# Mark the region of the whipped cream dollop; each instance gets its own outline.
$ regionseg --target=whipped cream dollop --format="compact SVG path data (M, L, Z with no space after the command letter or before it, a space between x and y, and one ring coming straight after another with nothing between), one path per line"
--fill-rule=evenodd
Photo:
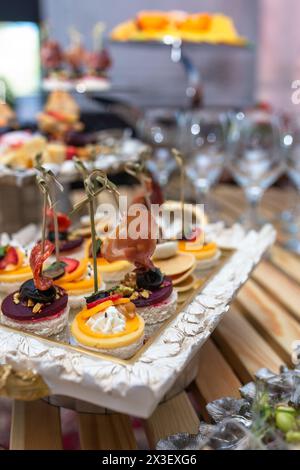
M125 330L126 324L126 319L124 315L114 306L109 306L106 310L99 313L90 317L86 324L91 328L91 330L95 332L107 334L111 334L121 332Z

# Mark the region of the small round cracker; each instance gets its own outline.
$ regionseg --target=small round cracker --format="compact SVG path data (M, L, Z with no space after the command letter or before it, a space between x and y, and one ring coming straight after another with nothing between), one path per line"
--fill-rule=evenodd
M187 253L178 253L172 257L167 259L155 260L154 263L165 275L170 277L179 275L184 273L188 271L192 268L195 263L195 258L193 254Z
M176 291L179 293L185 292L190 290L194 287L196 280L195 276L191 275L175 286Z

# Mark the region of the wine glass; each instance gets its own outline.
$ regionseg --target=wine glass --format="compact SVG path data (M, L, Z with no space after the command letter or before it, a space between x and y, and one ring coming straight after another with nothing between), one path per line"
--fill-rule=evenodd
M197 203L204 205L205 211L211 220L217 219L211 204L208 199L208 195L210 190L219 180L224 167L226 150L226 141L227 119L226 114L212 109L205 109L201 110L188 112L181 116L180 121L181 132L180 133L180 145L186 158L186 173L190 181L192 182L196 192Z
M247 229L259 229L266 221L260 215L258 211L259 204L266 189L270 187L278 178L285 168L285 154L282 143L282 137L280 121L278 117L265 111L259 110L253 110L246 112L239 112L231 117L230 129L228 135L228 166L236 182L243 188L249 208L240 220Z
M284 243L285 248L294 252L300 254L300 122L299 118L295 116L295 117L291 119L288 131L285 135L283 140L285 148L287 152L287 174L297 190L295 201L295 205L290 213L291 215L287 226L287 230L294 235Z
M161 187L165 187L169 180L171 174L176 167L176 162L172 154L171 149L177 146L178 142L178 115L177 111L163 108L152 108L145 111L144 115L140 120L138 124L138 132L140 137L153 148L153 156L148 162L148 167Z

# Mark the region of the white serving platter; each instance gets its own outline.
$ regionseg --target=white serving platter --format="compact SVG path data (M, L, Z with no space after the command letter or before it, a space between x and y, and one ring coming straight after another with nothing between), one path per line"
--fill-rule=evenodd
M238 243L235 250L205 286L165 327L158 336L129 361L120 360L90 352L67 345L0 326L0 363L9 365L16 371L30 370L40 375L48 387L51 395L61 395L85 401L97 406L143 418L149 417L162 399L173 389L184 388L196 375L195 359L197 353L229 308L230 303L240 288L248 279L252 271L275 240L276 233L271 225L267 225L259 232L252 231L242 237L239 229L233 227L231 231L233 237L236 230L239 230ZM219 226L217 230L210 230L211 238L228 238L230 231L223 232Z

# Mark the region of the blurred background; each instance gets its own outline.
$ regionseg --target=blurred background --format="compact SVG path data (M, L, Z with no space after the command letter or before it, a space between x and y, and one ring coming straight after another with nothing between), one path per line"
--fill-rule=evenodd
M291 101L297 90L297 80L300 75L298 19L300 4L295 0L289 0L288 4L279 0L188 0L183 3L178 0L112 0L108 2L69 0L29 0L25 1L11 0L0 8L0 95L16 112L17 129L33 132L40 131L55 154L48 162L57 164L64 177L69 176L69 189L81 188L77 177L70 177L72 153L97 152L88 145L104 142L102 136L90 133L114 129L120 133L105 137L105 146L114 142L111 158L115 157L122 161L133 155L132 137L150 146L153 152L148 168L161 186L165 197L176 194L178 169L169 149L177 146L183 153L186 176L190 184L186 184L186 199L205 203L212 220L220 217L207 197L219 182L236 183L243 189L245 197L251 217L250 226L263 224L254 213L265 191L274 184L299 189L299 122L295 117L298 105ZM160 41L112 40L112 32L122 22L135 19L140 10L176 11L184 9L187 14L203 12L206 19L217 13L223 13L235 28L238 37L247 39L233 45L220 40L217 44L208 44L204 41L188 42L165 37ZM10 231L33 219L31 205L37 199L32 184L24 185L24 173L17 175L18 190L5 187L5 191L12 191L11 206L2 205L0 212L2 223ZM66 96L60 104L46 101L58 87L75 99L80 111L74 118L81 130L57 136L44 127L51 107L52 119L60 120L66 106L75 109ZM293 192L286 211L273 217L288 224L288 230L298 230L295 220L298 200ZM9 154L0 163L5 162L3 175L12 167L14 171L28 170L34 163L24 164ZM130 178L110 161L102 168L113 174L117 184L130 184ZM3 155L29 136L18 135L0 148ZM6 222L23 205L22 201L28 201L14 221ZM45 114L36 118L43 109ZM82 73L82 60L86 69ZM121 146L127 144L127 151Z
M200 50L192 46L189 51L195 64L201 67L203 78L206 82L205 98L208 104L245 105L257 100L270 100L274 105L289 108L291 104L291 82L296 79L300 72L299 53L300 42L297 21L300 6L298 0L289 0L287 9L286 3L279 0L203 0L188 0L183 3L178 0L147 0L125 2L121 0L113 0L104 4L95 0L87 0L83 2L76 0L27 0L25 5L23 1L13 0L2 5L0 14L1 28L0 32L1 56L0 75L6 78L12 90L17 96L31 94L38 91L39 77L39 57L38 50L40 21L47 20L51 29L51 36L65 46L69 43L68 28L73 25L81 32L85 46L90 46L92 40L90 32L96 21L101 20L106 24L106 38L114 26L134 16L139 10L146 9L174 10L183 8L189 12L205 11L210 12L221 12L232 17L238 30L253 43L252 51L247 51ZM172 64L168 59L169 51L159 48L146 50L133 46L129 49L115 43L109 49L113 64L110 72L114 85L122 90L126 98L143 105L159 103L182 104L182 97L184 74L179 64ZM172 86L166 86L170 82ZM20 73L22 67L22 78Z

